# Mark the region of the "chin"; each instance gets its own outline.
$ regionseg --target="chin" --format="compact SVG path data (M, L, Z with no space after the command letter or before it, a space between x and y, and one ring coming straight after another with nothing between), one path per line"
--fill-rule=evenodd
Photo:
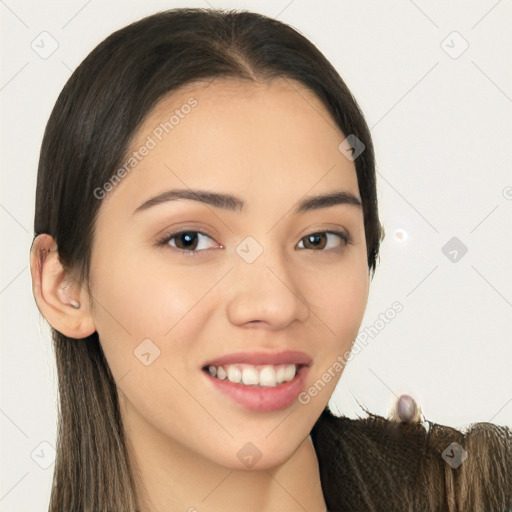
M250 435L244 436L244 440L236 439L225 445L223 451L215 456L209 458L213 461L229 469L247 471L270 470L283 464L293 456L301 445L304 439L308 437L308 433L304 431L304 435L291 438L289 425L280 435L276 434L272 434L266 439L260 435L253 437L253 442Z

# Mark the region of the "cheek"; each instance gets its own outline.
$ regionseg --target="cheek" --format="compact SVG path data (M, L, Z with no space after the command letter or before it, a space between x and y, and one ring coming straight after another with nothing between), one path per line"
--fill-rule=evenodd
M368 296L369 279L367 266L358 270L356 269L348 275L345 275L343 280L338 285L339 292L338 295L337 310L332 313L338 316L338 329L343 332L347 333L351 341L355 338L360 327L366 307Z
M91 274L91 280L93 285L94 319L103 350L116 381L130 370L140 371L145 360L154 360L156 366L164 360L163 356L181 356L185 349L185 339L192 336L200 323L187 321L190 313L207 291L211 279L196 272L184 272L163 263L141 259L133 256L116 257L110 261L119 261L117 265L97 264ZM176 339L177 331L181 335Z
M316 306L311 305L312 310L318 318L314 320L324 335L315 337L317 342L318 364L315 373L320 374L330 369L335 375L328 387L333 390L343 370L338 363L333 371L332 367L336 361L341 362L344 369L347 358L347 351L350 351L353 343L358 334L366 308L369 286L369 275L366 260L355 254L354 257L322 274L318 274L315 286L314 302Z
M323 271L316 270L308 279L308 287L310 291L309 303L311 307L318 316L318 320L323 321L327 338L337 344L353 340L357 334L366 308L369 288L369 275L366 261L361 258L358 251L340 263L328 267Z

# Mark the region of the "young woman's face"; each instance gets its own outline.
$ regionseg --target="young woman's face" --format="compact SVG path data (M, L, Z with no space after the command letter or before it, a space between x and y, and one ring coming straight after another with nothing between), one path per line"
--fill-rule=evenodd
M163 99L146 119L131 144L128 157L137 150L136 162L102 202L97 220L92 252L90 281L94 322L106 357L118 387L125 426L149 450L199 456L231 468L247 469L259 458L254 468L269 468L289 458L306 437L329 400L342 371L340 362L358 333L367 301L369 281L362 211L354 162L337 148L345 138L319 100L299 83L280 79L264 86L218 79L212 83L191 85ZM234 200L200 201L170 196L172 190L228 195L243 202L243 208ZM326 194L342 194L328 206L319 202L295 212L309 197ZM216 378L203 368L212 365ZM220 380L225 371L231 380Z

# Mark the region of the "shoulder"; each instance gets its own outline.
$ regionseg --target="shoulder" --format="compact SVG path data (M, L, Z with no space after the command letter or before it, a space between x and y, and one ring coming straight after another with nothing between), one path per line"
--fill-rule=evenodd
M480 510L505 512L512 511L512 432L510 428L484 422L472 424L464 431L431 422L407 424L399 423L371 413L366 418L356 419L335 416L326 408L312 430L311 435L318 458L323 489L329 511L345 510L456 511Z

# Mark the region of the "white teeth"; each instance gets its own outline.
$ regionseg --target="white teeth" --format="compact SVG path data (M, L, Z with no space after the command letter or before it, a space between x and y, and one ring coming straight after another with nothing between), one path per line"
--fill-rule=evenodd
M276 372L276 379L279 384L285 381L285 366L279 366Z
M287 381L291 380L294 378L295 374L295 368L296 368L294 364L290 364L285 367L284 376L284 380Z
M257 366L245 364L233 364L229 365L216 367L211 365L206 368L212 376L222 380L228 379L230 382L239 383L250 386L274 387L285 382L291 381L296 376L297 367L295 364L281 365L257 365Z
M263 386L270 386L272 387L277 385L276 370L271 365L267 365L260 371L259 378L259 384ZM294 367L294 376L295 374L295 364Z
M258 384L260 379L257 371L256 368L252 367L245 367L242 372L242 379L243 384L248 385L256 385Z
M241 378L242 376L241 371L237 366L233 365L229 365L227 371L228 380L235 383L239 383L241 382Z

